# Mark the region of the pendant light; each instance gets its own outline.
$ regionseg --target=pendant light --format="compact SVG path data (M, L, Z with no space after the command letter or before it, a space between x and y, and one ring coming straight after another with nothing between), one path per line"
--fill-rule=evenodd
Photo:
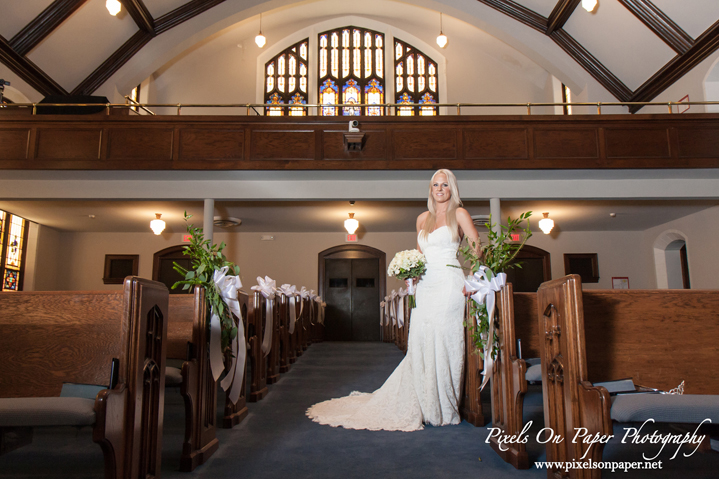
M165 221L160 219L161 218L161 214L160 213L156 213L156 219L152 220L150 224L150 226L155 235L160 235L164 230L166 225Z
M442 14L440 11L440 33L436 40L436 41L440 48L445 48L448 42L448 40L447 36L443 34L442 25Z
M354 213L349 213L349 218L344 221L344 226L348 233L349 234L354 234L355 232L358 228L359 224L358 220L354 219Z
M266 43L266 38L262 33L261 25L262 23L262 13L260 13L260 27L258 35L255 38L255 42L259 48L263 48Z
M582 0L582 7L587 11L591 13L594 11L598 3L598 0Z
M549 234L553 228L554 226L554 221L548 217L549 212L544 212L543 215L543 219L540 220L538 224L540 229L541 229L544 234Z
M119 0L107 0L106 3L106 7L109 12L112 16L116 16L121 10L122 6Z

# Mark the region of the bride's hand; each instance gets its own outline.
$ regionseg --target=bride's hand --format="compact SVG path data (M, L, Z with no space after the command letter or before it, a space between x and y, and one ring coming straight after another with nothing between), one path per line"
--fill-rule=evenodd
M405 281L406 286L407 284L407 288L412 288L413 283L415 283L416 278L407 278Z
M463 286L463 288L462 292L465 297L467 297L471 296L472 293L466 291L466 286Z

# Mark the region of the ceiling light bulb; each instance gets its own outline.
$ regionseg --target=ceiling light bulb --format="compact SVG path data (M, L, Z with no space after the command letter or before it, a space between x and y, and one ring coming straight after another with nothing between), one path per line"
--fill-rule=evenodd
M266 43L266 37L260 32L255 38L255 42L259 48L262 48Z
M348 233L353 235L358 228L359 224L358 220L354 219L354 213L349 213L349 218L344 221L344 226Z
M115 16L120 12L122 7L120 2L118 1L120 0L107 0L106 3L106 7L110 14L114 16Z
M545 234L549 234L553 228L554 226L554 221L548 217L548 213L546 212L544 213L543 214L543 219L540 220L538 224L540 228L543 232Z
M447 36L443 34L442 15L441 11L440 13L440 33L436 40L437 43L440 48L445 48L448 42L448 40Z
M163 231L164 230L166 225L165 221L160 219L161 215L162 214L156 213L156 219L155 219L151 221L150 226L155 235L160 235Z
M587 11L591 13L594 11L598 3L598 0L582 0L582 7Z

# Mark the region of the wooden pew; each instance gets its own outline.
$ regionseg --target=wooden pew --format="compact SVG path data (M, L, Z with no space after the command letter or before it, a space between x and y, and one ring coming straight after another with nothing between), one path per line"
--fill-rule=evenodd
M290 308L292 307L289 299L284 293L278 293L278 306L280 322L279 345L279 372L284 373L288 372L290 368L290 357L291 341L289 332L290 322Z
M691 396L617 396L613 404L606 388L593 386L592 382L633 377L635 384L666 390L685 380L687 385L685 391L690 394L719 394L719 372L711 365L716 359L719 346L719 325L706 318L716 318L719 308L719 291L673 290L644 290L590 291L582 293L580 277L572 275L542 285L538 292L538 323L542 332L541 349L545 425L564 435L574 433L575 428L586 427L589 434L612 435L612 419L627 401L667 401L681 413L681 401L692 400ZM581 457L588 447L584 444L566 440L561 444L550 443L547 447L547 461L562 461ZM586 457L601 462L603 445L596 443ZM578 471L574 477L601 477L600 471ZM647 327L651 327L651 334L647 334Z
M307 319L310 314L310 304L312 300L302 298L303 305L302 310L302 314L298 316L297 322L295 327L294 354L295 360L301 356L305 348L303 347L305 339L305 324L308 323Z
M267 384L275 384L280 379L280 357L281 353L280 349L281 333L281 322L282 320L280 316L281 311L280 304L280 299L278 295L269 301L273 301L273 312L272 329L273 327L272 343L270 351L267 357Z
M18 411L18 407L26 408L23 417L10 419L3 413L0 428L58 425L93 425L93 440L101 446L105 460L105 477L115 479L160 476L163 421L168 301L168 290L163 284L134 277L127 277L120 292L22 292L0 293L0 411ZM109 388L100 390L94 399L59 397L64 383L107 385L117 382ZM111 364L114 357L118 359L116 374L111 378ZM73 418L62 410L68 406L74 410ZM43 418L39 421L33 408L43 412Z
M186 472L194 470L197 466L205 463L219 447L219 442L216 436L216 423L217 401L216 392L217 384L212 375L208 353L208 327L209 313L204 288L196 286L193 294L180 294L170 295L168 322L168 359L184 359L181 370L182 381L179 388L185 402L185 435L179 469Z
M247 314L248 332L247 340L248 346L247 357L251 367L251 378L249 402L256 402L264 398L268 392L267 383L267 362L261 347L263 339L263 332L266 312L265 305L266 298L258 291L253 291L249 297Z
M226 392L224 413L223 414L223 428L231 428L240 423L248 414L246 391L247 374L246 376L248 358L246 359L240 395L236 403L232 403L229 397L231 389ZM249 325L248 312L250 308L250 297L245 291L239 290L238 299L244 327L244 334L246 339L245 348L249 343ZM231 364L232 360L231 354L228 352L225 357L225 364L227 368ZM238 318L235 317L236 324L238 325Z
M460 406L460 413L463 419L477 427L484 426L486 423L484 416L480 392L480 387L482 382L483 360L481 351L476 350L472 336L476 327L476 322L469 321L471 324L465 328L465 357L463 394Z

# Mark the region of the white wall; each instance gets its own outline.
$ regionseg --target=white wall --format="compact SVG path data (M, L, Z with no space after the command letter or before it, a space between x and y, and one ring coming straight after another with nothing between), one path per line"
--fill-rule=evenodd
M687 256L691 287L693 289L719 289L719 255L717 255L717 238L719 238L719 207L713 207L664 224L647 230L642 233L641 250L642 254L646 256L645 260L649 266L648 270L653 276L652 288L656 287L653 246L655 241L666 231L678 231L686 238Z

